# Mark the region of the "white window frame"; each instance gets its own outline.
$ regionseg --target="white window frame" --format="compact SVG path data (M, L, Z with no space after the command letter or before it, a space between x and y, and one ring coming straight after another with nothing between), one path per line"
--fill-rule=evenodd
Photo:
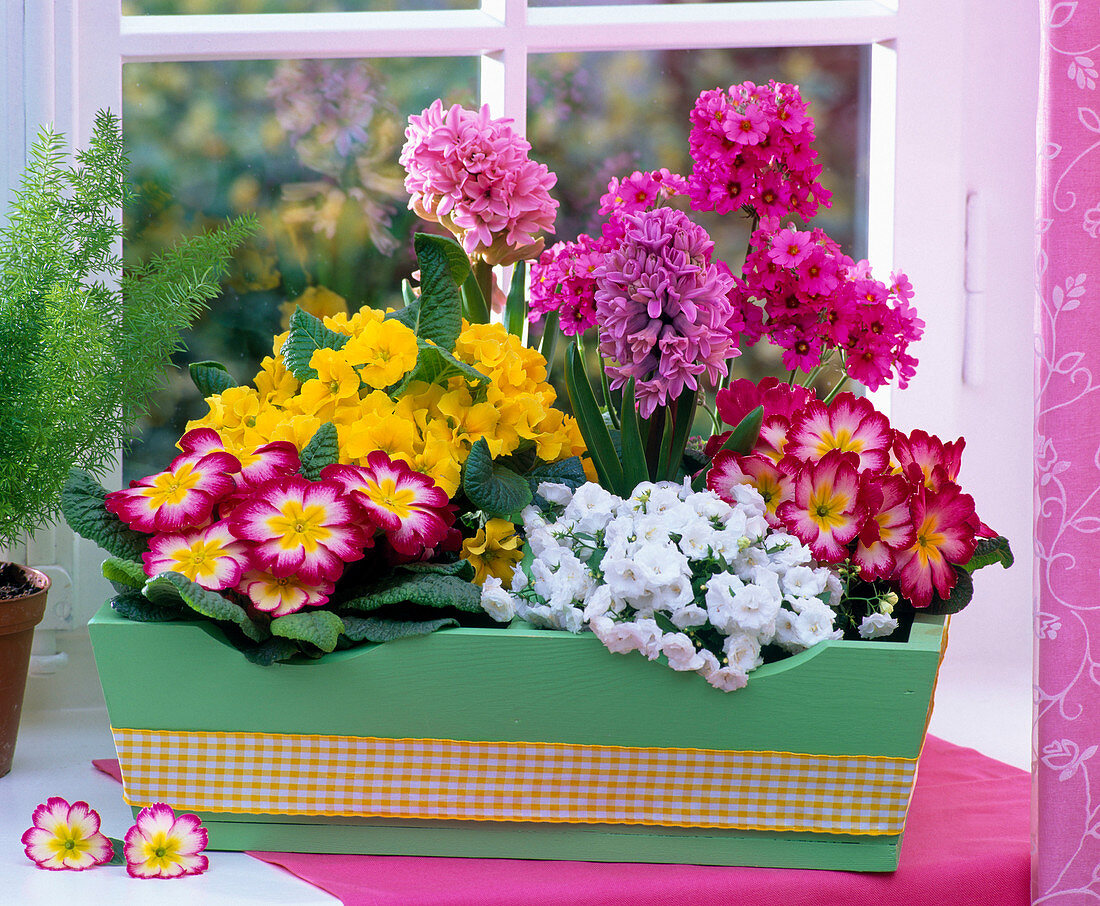
M6 92L9 109L22 112L22 125L9 116L4 175L10 184L25 146L40 122L51 121L80 145L88 138L96 109L122 110L121 65L130 62L410 56L479 56L482 98L497 115L509 115L522 130L526 116L527 56L544 52L847 45L871 46L868 256L877 273L888 273L896 261L918 289L918 311L929 327L918 351L921 362L917 378L904 394L880 400L898 427L922 427L947 439L982 428L992 397L967 387L963 379L964 352L971 383L982 373L979 294L964 292L967 196L974 195L974 170L966 155L967 18L1007 16L998 0L900 0L806 0L783 2L557 7L528 7L526 0L483 0L478 10L143 17L121 17L119 0L28 0L7 4ZM60 528L27 545L27 560L53 564L72 577L81 594L47 618L48 629L80 627L104 598L105 586L97 579L100 554L82 541L74 547ZM976 466L963 477L979 502L1001 493L997 478ZM1024 564L1013 577L1025 598L1031 583ZM1028 555L1025 530L1015 541L1021 561ZM1022 401L1024 417L1012 416L1027 425L1031 401ZM982 264L970 261L971 284ZM1021 525L1030 527L1030 512L1020 516ZM12 34L25 36L19 48Z

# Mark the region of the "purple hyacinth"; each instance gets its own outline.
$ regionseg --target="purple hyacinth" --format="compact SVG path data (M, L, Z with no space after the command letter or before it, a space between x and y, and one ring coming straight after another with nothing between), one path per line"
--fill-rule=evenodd
M698 389L700 375L715 383L726 373L727 361L739 354L733 325L738 322L727 294L734 284L727 270L710 261L714 244L704 229L691 221L684 213L667 207L623 216L624 236L596 271L596 317L602 328L600 354L616 363L606 366L612 389L617 389L634 376L639 413L647 419L656 409L678 398L685 389Z

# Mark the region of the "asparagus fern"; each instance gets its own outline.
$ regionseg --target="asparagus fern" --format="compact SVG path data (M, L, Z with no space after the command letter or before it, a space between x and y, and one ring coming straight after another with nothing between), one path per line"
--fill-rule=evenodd
M0 234L0 544L8 544L50 523L56 515L61 488L73 466L100 474L110 466L181 344L180 336L217 293L232 252L255 230L251 219L239 219L206 234L182 239L177 245L122 272L120 210L132 199L118 119L101 111L87 148L76 152L70 165L63 136L45 128L30 151L28 163Z

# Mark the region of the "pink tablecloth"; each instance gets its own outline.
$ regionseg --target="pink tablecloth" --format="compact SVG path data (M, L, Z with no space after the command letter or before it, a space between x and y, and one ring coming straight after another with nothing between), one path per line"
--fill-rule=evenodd
M902 848L900 868L892 874L720 867L417 857L250 853L254 857L283 868L354 906L631 906L728 906L732 903L771 906L1027 906L1029 900L1029 845L1030 775L965 748L929 736L923 754ZM96 762L99 768L117 773L117 763Z

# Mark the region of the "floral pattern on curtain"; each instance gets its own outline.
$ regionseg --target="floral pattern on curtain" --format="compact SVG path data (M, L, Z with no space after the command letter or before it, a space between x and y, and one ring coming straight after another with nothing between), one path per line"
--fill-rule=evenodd
M1038 145L1035 481L1036 633L1037 637L1034 861L1033 903L1082 904L1100 902L1100 452L1100 90L1100 7L1095 3L1042 1L1042 58Z

